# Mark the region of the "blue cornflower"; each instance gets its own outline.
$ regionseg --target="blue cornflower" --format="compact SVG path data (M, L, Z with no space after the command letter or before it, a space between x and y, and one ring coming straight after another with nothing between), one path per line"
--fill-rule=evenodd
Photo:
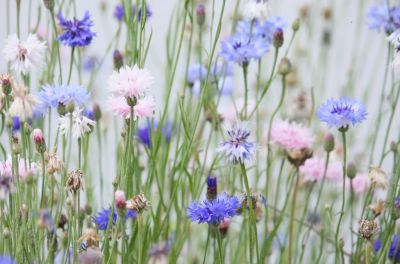
M250 131L246 129L238 127L233 127L232 129L227 131L227 132L230 137L228 141L221 143L217 151L223 153L226 157L228 161L235 164L240 162L244 162L247 160L252 160L254 156L257 147L255 142L248 142L247 139L250 135Z
M96 121L95 118L94 111L92 109L86 108L85 109L83 112L83 115L88 118L94 121Z
M382 1L380 4L374 5L369 8L367 12L367 23L369 28L372 29L377 30L379 31L383 29L387 32L390 31L391 27L390 22L390 13L389 8L386 3L386 1Z
M85 59L83 63L83 70L87 71L88 72L92 71L96 66L98 62L98 58L94 56L90 56L86 58Z
M154 123L153 125L148 123L146 123L146 125L138 129L137 135L141 142L148 147L152 146L151 145L151 136L157 128L158 127L158 123ZM172 124L168 122L163 126L162 130L161 128L161 133L167 143L170 140L172 132Z
M212 200L216 198L217 196L217 178L213 176L208 176L207 179L207 193L206 195L208 200Z
M265 41L269 44L272 42L275 31L279 30L283 30L287 25L283 18L278 16L274 16L264 22L261 22L257 20L253 21L245 20L247 21L239 21L236 31L238 34L242 34L250 37L259 38Z
M192 86L195 82L200 81L204 81L206 77L207 73L207 70L205 66L201 64L193 64L189 66L187 74L187 80Z
M91 27L94 25L91 19L88 11L86 11L82 20L79 20L75 18L72 20L67 20L63 17L61 13L58 13L57 17L59 21L59 25L63 31L63 33L57 39L64 45L72 47L80 46L80 47L89 45L96 34L91 31Z
M187 211L187 215L193 222L213 224L218 224L226 218L231 218L236 215L240 205L238 198L234 196L229 196L224 192L219 195L216 199L212 200L206 200L202 202L194 202L190 204Z
M359 123L365 119L367 115L366 109L363 103L359 102L358 100L352 99L346 97L342 97L339 99L329 99L325 104L321 105L317 111L317 114L322 121L327 123L329 127L346 128L351 124Z
M89 94L86 89L81 86L75 85L51 85L47 84L42 87L44 89L36 94L39 100L38 111L44 113L50 108L57 108L61 104L65 105L70 102L76 104L74 105L83 106L89 99Z
M124 9L122 4L119 4L115 7L114 16L120 23L123 19L124 15ZM152 16L152 12L147 3L146 4L146 18L150 18ZM141 21L142 13L142 9L140 6L138 13L138 19L139 23ZM132 16L134 16L136 11L136 6L137 5L133 4L132 9Z
M221 44L221 51L220 55L226 60L230 62L235 62L241 65L247 65L252 59L257 60L261 58L269 49L270 42L265 41L265 39L260 37L246 34L241 34L237 33L237 34L222 41Z
M6 255L0 255L0 264L14 264L16 263L10 256Z
M379 238L375 240L373 246L373 251L376 253L381 249L382 245L382 240Z
M389 259L391 259L395 261L396 262L400 261L400 236L398 235L393 235L388 254Z
M103 209L100 211L94 216L93 217L93 221L97 226L99 230L105 230L107 229L110 213L110 208L106 209ZM135 218L137 214L136 211L131 210L127 209L127 211L125 217L126 220L130 218ZM117 213L115 208L113 212L112 224L115 225L117 220Z

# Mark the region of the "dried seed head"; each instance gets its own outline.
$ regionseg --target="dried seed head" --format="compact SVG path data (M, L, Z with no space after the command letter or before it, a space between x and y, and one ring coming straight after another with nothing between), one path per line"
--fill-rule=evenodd
M384 210L385 205L383 201L380 201L369 205L368 207L373 213L375 217L378 217Z
M150 207L150 202L148 201L147 200L143 193L140 194L135 196L130 199L126 202L126 208L136 211L139 213L140 213L144 210L148 210L149 205Z
M369 171L368 176L370 179L373 187L376 188L386 189L388 185L388 181L386 176L386 172L380 168L378 167L371 167Z
M45 162L46 170L49 174L53 174L57 172L57 173L61 173L63 169L63 162L57 158L56 154L54 151L53 153L45 152L44 154L45 158Z
M295 166L297 168L304 164L304 162L308 159L312 157L313 152L311 149L305 148L303 148L301 149L285 150L285 154L291 164Z
M100 237L97 233L95 229L89 228L83 234L78 240L80 242L85 242L87 247L96 246L97 246L99 241L100 241Z
M377 230L377 223L373 220L365 219L363 219L359 221L359 229L358 231L360 235L364 238L369 240L376 232Z
M82 171L78 169L77 170L73 170L73 171L69 173L66 185L67 190L74 193L80 190L81 188L83 191L84 186L83 175L83 171Z

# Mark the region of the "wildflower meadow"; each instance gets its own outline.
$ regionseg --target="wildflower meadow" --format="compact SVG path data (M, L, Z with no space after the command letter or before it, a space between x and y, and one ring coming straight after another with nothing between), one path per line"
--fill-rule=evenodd
M400 1L390 0L56 0L0 0L0 264L97 263L219 263L308 263L400 263L400 81Z

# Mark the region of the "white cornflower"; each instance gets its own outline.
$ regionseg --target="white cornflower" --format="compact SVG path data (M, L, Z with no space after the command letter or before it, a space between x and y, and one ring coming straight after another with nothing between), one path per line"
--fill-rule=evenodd
M154 79L150 72L146 69L141 69L136 65L132 67L126 66L121 68L118 72L114 71L110 77L108 83L109 88L111 92L114 96L118 96L134 98L138 98L142 96L154 82Z
M59 118L59 120L60 132L64 135L66 135L69 131L71 128L72 135L73 137L78 139L83 137L85 133L87 133L91 131L93 126L97 123L96 122L88 118L82 114L83 110L84 109L78 108L71 113L67 113L66 115Z
M245 18L252 19L257 19L264 20L268 18L269 12L270 9L268 0L249 0L246 4L244 8L243 14Z
M30 33L26 41L20 41L16 34L13 34L8 36L5 47L4 47L3 51L6 61L10 62L13 70L20 74L27 74L34 68L42 68L44 64L44 53L46 47L45 42L40 42L36 35Z
M11 117L15 117L15 116L19 117L23 121L27 120L33 116L33 107L38 104L38 101L36 97L30 94L28 94L26 88L22 85L13 84L12 94L13 98L14 99L9 109L9 114Z

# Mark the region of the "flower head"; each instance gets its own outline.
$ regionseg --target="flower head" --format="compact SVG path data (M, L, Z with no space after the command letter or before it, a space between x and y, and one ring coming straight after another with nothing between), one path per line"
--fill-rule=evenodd
M124 16L124 9L122 4L119 4L115 7L114 16L120 23L123 20ZM152 12L149 6L146 2L145 6L146 14L146 18L150 18L152 16ZM140 23L142 16L142 7L140 7L138 11L138 20ZM135 15L136 11L136 4L133 4L132 7L132 17Z
M299 168L300 173L303 177L304 182L305 181L309 181L313 182L315 181L319 181L323 179L324 169L325 166L323 160L319 159L321 158L313 157L313 158L307 159L303 165Z
M237 34L233 36L226 39L221 42L221 51L220 55L228 61L237 63L240 65L246 65L252 60L257 60L261 58L269 49L269 43L264 40L264 39L243 34Z
M156 122L152 124L146 123L146 125L138 129L137 134L138 137L143 144L148 147L151 147L151 138L153 134L157 131L158 127L158 122L157 124ZM161 132L162 136L165 140L167 142L170 140L172 132L172 124L168 122L161 128Z
M378 167L371 167L368 173L368 176L370 180L373 187L376 188L386 189L388 185L388 181L387 179L386 172L380 168Z
M245 18L252 19L258 19L262 20L267 18L268 15L270 10L269 1L267 0L261 0L263 1L257 0L251 0L246 3L246 4L244 8L243 14Z
M93 126L97 123L83 115L83 109L81 108L76 108L78 109L74 110L72 114L68 112L65 116L61 116L59 119L60 130L61 134L66 135L69 131L71 126L72 130L72 136L75 138L81 138L87 133L91 131Z
M229 162L236 164L236 163L248 161L253 159L256 149L256 143L247 141L250 135L250 131L246 129L235 126L231 129L227 131L230 138L226 141L220 144L217 151L223 153Z
M0 200L4 200L8 198L9 193L13 191L14 189L13 180L12 176L8 173L3 174L2 170L3 168L3 164L1 164L0 171Z
M358 233L364 238L369 240L377 231L377 223L373 220L365 219L361 219L359 222L359 228Z
M150 206L150 203L144 195L143 193L140 193L142 194L136 195L130 199L126 202L126 208L136 211L140 213L143 211L147 211Z
M5 255L0 255L0 263L3 264L16 264L16 263L11 256Z
M18 174L21 179L26 179L29 177L34 175L37 171L37 164L33 162L29 163L22 158L18 157ZM13 175L12 167L13 169L12 160L10 156L6 161L0 163L0 175L4 177L3 179L10 177L16 178L18 176L14 174Z
M148 89L153 85L154 79L150 72L146 69L141 69L136 65L132 67L127 66L120 68L119 71L114 71L110 77L108 81L108 85L111 92L114 96L119 96L133 98L137 99L143 96Z
M120 190L117 190L115 193L114 198L115 196L115 203L117 208L120 209L124 209L126 205L126 199L124 191Z
M224 192L219 195L216 199L212 200L206 200L202 202L194 202L189 205L187 212L188 217L194 222L203 223L214 224L218 224L222 222L226 218L231 218L237 214L237 210L240 208L240 204L238 198L234 196L229 196Z
M36 106L38 102L36 97L28 93L25 86L19 85L14 85L12 92L14 99L9 109L9 115L13 117L17 117L21 120L26 121L33 116L33 112L34 106Z
M5 48L4 46L3 52L5 56L5 60L11 63L12 69L19 74L26 74L30 73L32 69L37 68L42 68L44 64L44 54L46 47L45 42L40 42L36 35L30 33L25 41L21 41L15 33L7 37Z
M367 175L363 173L358 173L352 180L352 185L353 191L357 194L361 194L367 190L369 186L370 182L370 181ZM347 190L350 190L350 180L347 176L346 179L346 183L345 183Z
M329 127L345 128L352 124L353 125L362 121L366 119L367 113L364 104L363 104L357 100L344 97L337 99L330 99L324 104L319 107L317 111L317 114L322 121L328 124Z
M95 223L99 230L106 230L108 225L109 219L111 213L111 209L109 207L108 209L104 209L100 210L97 214L93 216L93 222ZM134 218L136 217L136 212L128 209L125 216L125 219ZM115 225L117 221L117 217L118 217L116 210L113 210L112 221L112 225Z
M63 33L57 39L64 45L72 47L77 47L75 46L81 47L89 45L96 34L91 31L91 27L94 25L91 19L88 11L86 11L82 20L75 18L72 20L68 20L63 17L61 13L58 13L57 17L59 21L59 25L63 31Z
M375 30L379 31L384 30L388 34L392 33L400 28L400 7L393 7L391 8L388 6L386 1L382 0L381 3L372 6L368 9L367 14L367 23L369 28Z
M133 109L134 118L149 118L153 116L155 111L155 103L154 98L150 96L148 96L139 99ZM125 98L120 96L118 97L112 97L109 101L109 108L114 114L119 115L125 118L130 118L130 114L131 108L128 104Z
M89 99L89 94L86 89L81 86L77 85L52 85L46 84L41 91L36 94L39 100L38 110L42 113L46 111L50 108L57 108L60 104L65 105L72 102L76 106L84 106Z
M272 124L271 133L271 138L269 139L273 144L277 144L285 150L290 150L311 149L313 140L310 129L302 125L295 122L281 121L277 121Z
M394 260L394 262L396 262L400 261L400 236L396 234L397 235L393 235L390 246L388 254L388 258Z

